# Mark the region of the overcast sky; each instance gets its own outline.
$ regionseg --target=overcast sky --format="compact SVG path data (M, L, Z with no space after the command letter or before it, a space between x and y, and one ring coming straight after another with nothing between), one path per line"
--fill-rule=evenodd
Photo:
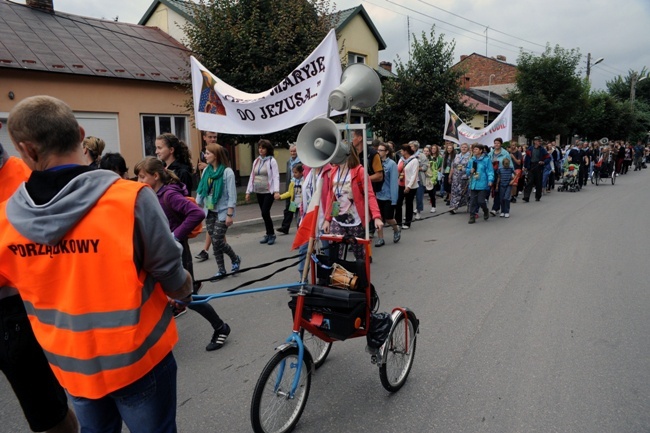
M477 53L490 56L504 55L509 63L515 63L521 48L539 54L547 43L569 49L578 48L583 56L580 65L585 72L588 52L592 54L592 65L599 57L605 60L591 68L592 88L605 90L605 82L619 75L627 76L629 70L639 71L644 67L650 67L650 0L522 0L516 1L494 0L373 0L362 2L387 45L387 49L379 53L379 59L393 62L398 54L404 62L408 59L408 30L419 38L424 30L427 34L435 23L437 34L444 33L447 41L455 40L455 61L459 61L461 54ZM151 0L113 0L109 1L79 0L54 0L55 10L87 16L110 19L118 16L121 22L137 23L151 4ZM337 0L336 5L339 10L355 7L361 3L357 0Z

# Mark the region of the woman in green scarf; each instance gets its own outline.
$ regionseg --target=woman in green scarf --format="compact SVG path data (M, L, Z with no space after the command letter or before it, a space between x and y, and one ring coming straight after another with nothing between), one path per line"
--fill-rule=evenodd
M206 146L205 158L207 165L204 171L197 190L197 202L207 208L206 228L212 241L213 253L217 263L218 271L213 277L222 278L226 276L224 253L230 257L232 264L231 272L234 273L240 270L241 259L228 244L225 239L227 228L233 224L233 220L237 197L234 172L229 166L228 158L225 149L217 143L211 143Z

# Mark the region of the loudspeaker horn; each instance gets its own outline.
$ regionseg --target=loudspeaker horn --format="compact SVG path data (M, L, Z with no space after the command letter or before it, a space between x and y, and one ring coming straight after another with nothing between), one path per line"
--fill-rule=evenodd
M369 108L373 106L378 102L381 95L381 82L376 72L367 65L359 63L354 63L346 68L343 72L341 78L341 84L329 94L329 103L331 108L337 111L346 111L352 106L360 108Z
M600 139L600 143L603 145L607 145L609 142L608 138L606 137Z
M325 118L318 118L309 122L303 127L298 135L296 142L296 150L302 163L311 168L316 168L324 166L328 163L339 164L346 160L350 151L349 144L341 142L340 133L335 123L329 119Z

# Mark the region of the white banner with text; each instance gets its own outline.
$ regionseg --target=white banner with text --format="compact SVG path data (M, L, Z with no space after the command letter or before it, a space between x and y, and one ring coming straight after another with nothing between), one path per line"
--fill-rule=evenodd
M210 72L193 57L191 57L191 71L196 127L201 130L221 133L243 135L258 135L276 132L310 121L317 117L327 115L329 93L339 86L342 70L335 33L332 29L309 57L274 87L262 93L251 94L238 90L221 80Z
M494 139L501 138L504 142L512 140L512 102L510 102L491 124L482 129L475 129L463 122L453 110L446 103L445 108L445 120L444 139L458 144L465 143L471 144L476 143L480 143L492 147Z

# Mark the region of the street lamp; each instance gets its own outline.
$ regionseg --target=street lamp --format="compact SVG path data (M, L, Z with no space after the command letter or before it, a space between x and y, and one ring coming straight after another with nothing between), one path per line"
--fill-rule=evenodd
M647 75L638 79L638 74L634 73L631 78L631 84L630 99L632 106L634 105L636 89L637 84L641 81L649 77Z
M591 67L596 65L602 62L605 59L602 57L598 58L597 60L592 63L591 60L591 53L588 53L587 60L586 78L588 82L589 81L590 71L591 71Z

